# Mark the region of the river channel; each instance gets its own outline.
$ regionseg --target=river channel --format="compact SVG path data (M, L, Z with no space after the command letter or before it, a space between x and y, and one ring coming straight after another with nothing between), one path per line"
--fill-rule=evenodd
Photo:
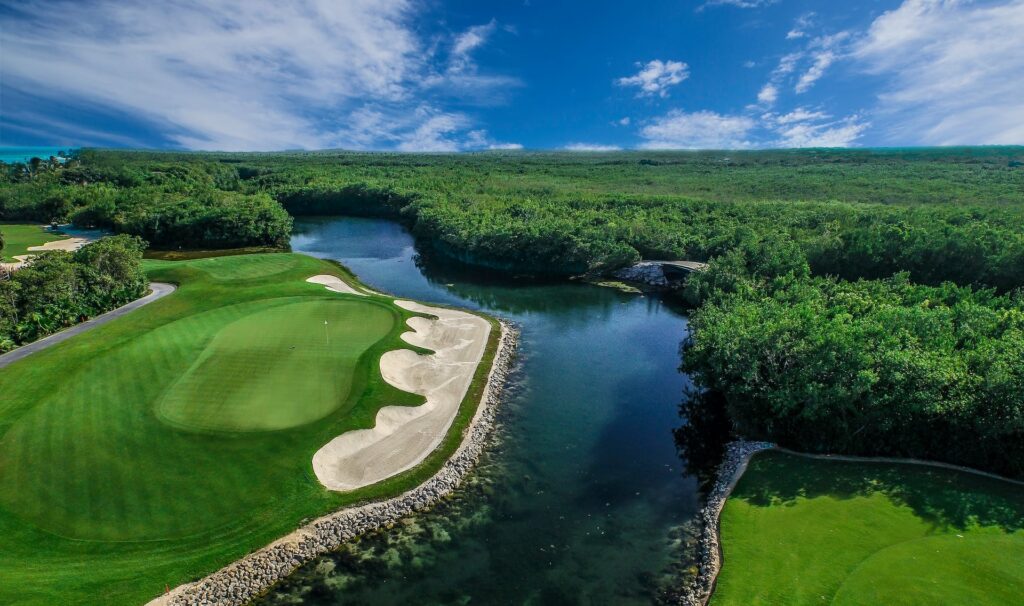
M684 314L655 295L628 294L611 288L569 282L547 283L490 275L431 258L401 225L384 219L334 218L297 219L292 250L342 262L370 286L399 296L481 310L512 321L522 329L518 365L500 415L495 444L467 485L455 497L426 514L370 536L304 566L262 600L261 604L383 604L649 604L673 581L685 553L680 530L698 510L697 481L686 474L673 438L687 377L679 373L679 346L688 325Z

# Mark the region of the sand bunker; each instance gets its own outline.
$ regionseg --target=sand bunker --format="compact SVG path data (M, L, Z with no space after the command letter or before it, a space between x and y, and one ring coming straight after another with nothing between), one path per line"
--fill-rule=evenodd
M374 428L347 432L333 439L315 453L312 461L315 474L321 483L331 490L346 491L370 485L409 469L423 461L441 442L451 425L468 390L485 350L490 330L490 323L478 316L465 312L428 306L396 299L395 304L407 310L437 316L437 320L415 317L406 322L414 331L401 334L407 343L435 351L431 355L420 355L408 349L386 352L380 359L381 372L385 381L399 389L425 396L427 402L417 407L389 406L379 410Z
M324 285L329 290L344 294L351 294L365 296L365 293L358 291L338 277L330 275L316 275L306 279L307 282Z
M32 246L27 248L28 251L39 252L58 250L75 251L96 239L92 237L85 236L83 237L72 237L64 239L51 241L38 246ZM14 256L15 263L0 263L3 269L9 271L13 271L18 269L26 263L33 255L28 254Z

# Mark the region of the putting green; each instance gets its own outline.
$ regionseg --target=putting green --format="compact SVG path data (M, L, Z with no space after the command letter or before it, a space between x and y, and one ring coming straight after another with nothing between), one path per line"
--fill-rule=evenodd
M457 421L440 448L418 467L353 493L330 493L316 480L311 463L313 454L329 440L347 431L371 427L381 406L422 404L423 397L396 390L380 377L379 359L386 351L411 347L400 338L412 314L383 296L338 294L304 280L320 273L352 280L339 266L303 255L272 254L221 257L189 261L145 261L150 279L178 284L176 292L139 310L10 365L0 373L0 604L140 604L179 584L195 580L284 535L311 518L351 504L403 493L436 472L461 442L461 433L473 415L495 351L493 341Z
M0 223L0 231L3 235L4 246L0 253L0 259L4 262L15 262L14 256L29 254L28 247L39 246L51 241L64 239L68 237L47 231L43 226L28 224L18 224Z
M759 604L918 605L998 605L1014 603L1014 596L1024 595L1024 487L964 472L916 465L815 460L777 452L756 454L720 516L724 564L711 602L714 606Z
M191 365L158 401L157 413L161 420L182 428L227 431L263 431L284 429L316 421L336 410L348 398L357 361L376 342L388 335L394 325L394 314L378 304L362 301L271 301L264 303L268 308L251 312L220 327ZM206 318L193 317L167 325L160 331L210 331Z

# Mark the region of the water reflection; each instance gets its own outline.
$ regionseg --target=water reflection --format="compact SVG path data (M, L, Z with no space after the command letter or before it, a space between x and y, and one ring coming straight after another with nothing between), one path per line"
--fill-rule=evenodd
M676 446L686 474L697 478L702 491L708 491L715 478L715 472L724 458L725 446L731 439L732 429L725 404L725 399L719 392L709 391L700 391L688 387L684 392L683 400L679 407L679 415L684 423L673 431Z

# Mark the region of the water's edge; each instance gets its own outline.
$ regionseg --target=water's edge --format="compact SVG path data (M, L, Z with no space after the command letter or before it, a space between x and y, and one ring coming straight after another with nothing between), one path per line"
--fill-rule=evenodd
M518 328L500 319L501 332L483 395L461 445L434 476L412 490L387 500L339 510L301 527L294 532L196 582L179 586L167 594L151 601L147 606L182 605L205 603L241 606L262 594L303 564L338 548L346 542L371 531L393 524L402 518L428 509L441 499L455 491L472 470L486 446L513 361L518 341Z

